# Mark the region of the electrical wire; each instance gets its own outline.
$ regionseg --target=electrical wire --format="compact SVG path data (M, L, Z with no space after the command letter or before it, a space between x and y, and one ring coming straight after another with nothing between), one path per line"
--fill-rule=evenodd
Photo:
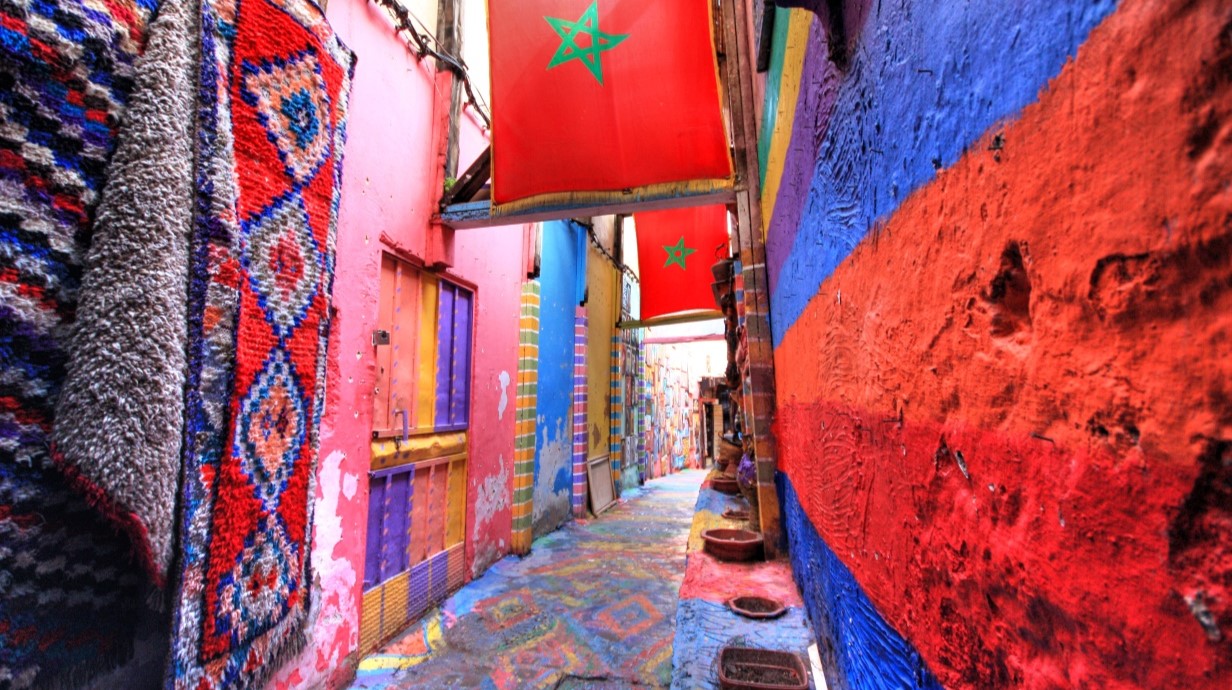
M627 266L618 260L610 253L606 249L599 240L594 230L593 223L582 221L575 219L571 219L571 221L586 229L591 242L606 259L616 268L623 273L627 275L635 282L641 284L638 276Z
M473 82L465 65L460 59L443 53L437 49L439 44L426 27L396 0L371 0L389 14L394 23L395 34L408 36L419 59L430 55L445 64L449 71L462 80L468 102L484 122L486 128L491 129L490 112L487 105L474 89ZM415 27L415 23L424 30L422 35ZM436 44L437 48L430 45L429 41Z

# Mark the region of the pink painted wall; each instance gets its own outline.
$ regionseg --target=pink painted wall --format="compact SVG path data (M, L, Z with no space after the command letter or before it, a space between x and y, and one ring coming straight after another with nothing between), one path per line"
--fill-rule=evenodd
M474 355L475 365L472 390L466 556L471 575L476 578L493 563L510 551L515 402L520 303L520 284L523 279L523 226L459 231L455 235L455 272L478 286ZM465 116L460 149L461 170L487 146L487 138L475 118Z
M396 36L383 10L363 0L332 0L327 14L335 30L359 56L351 100L342 197L339 218L334 305L336 309L328 374L328 395L322 424L312 559L317 610L305 650L285 665L268 686L276 689L340 687L350 679L357 661L368 494L367 485L376 365L370 337L377 318L381 251L390 250L423 259L433 230L430 223L442 184L441 149L449 104L449 75L438 75L431 59L420 63ZM457 235L452 276L475 287L477 297L466 552L469 572L476 575L509 550L513 446L513 379L516 369L519 273L522 257L521 227L467 231ZM463 160L470 160L481 148L484 136L471 118L464 118Z

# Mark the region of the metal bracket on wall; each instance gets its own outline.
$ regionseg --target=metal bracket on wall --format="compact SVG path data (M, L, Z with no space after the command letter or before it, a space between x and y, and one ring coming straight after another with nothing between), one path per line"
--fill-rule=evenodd
M850 51L847 38L846 23L845 0L773 0L778 7L807 9L818 16L826 33L830 59L841 71L846 69Z

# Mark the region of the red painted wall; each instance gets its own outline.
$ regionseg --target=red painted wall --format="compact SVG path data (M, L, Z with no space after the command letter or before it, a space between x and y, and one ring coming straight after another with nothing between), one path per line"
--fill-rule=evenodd
M336 309L328 374L328 399L322 423L313 556L315 598L319 605L306 649L282 669L271 684L272 688L338 687L348 681L356 662L367 514L367 478L376 370L371 338L377 315L381 251L393 250L423 260L433 228L429 224L442 186L441 149L449 104L449 75L437 75L431 59L420 63L397 37L381 8L362 0L331 0L327 15L340 36L358 55L348 126L343 193L340 207L334 304ZM513 389L511 381L516 371L518 275L521 265L522 228L465 231L456 238L452 275L475 287L477 297L466 548L469 571L477 574L508 551L513 450ZM471 117L464 117L463 164L477 154L484 136Z
M1232 688L1232 101L1232 2L1121 1L1030 105L992 127L883 217L808 297L777 346L780 463L810 523L888 624L914 647L943 686L950 688ZM781 290L809 267L798 252L779 261ZM962 84L944 84L933 103L963 98ZM855 171L878 156L838 150ZM847 124L855 113L839 110L830 121ZM873 687L855 676L839 680L854 687ZM916 119L917 132L942 125ZM1006 51L1032 49L1026 39ZM816 572L797 572L807 586Z

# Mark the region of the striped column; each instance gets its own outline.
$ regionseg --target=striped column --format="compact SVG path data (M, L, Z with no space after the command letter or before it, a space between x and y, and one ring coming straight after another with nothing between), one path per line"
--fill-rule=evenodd
M611 417L609 450L614 484L617 495L621 493L623 487L621 462L623 405L621 370L622 352L623 347L619 333L612 337L611 348L610 388L611 402Z
M537 409L537 380L540 301L540 285L536 279L522 284L518 376L516 403L516 417L512 517L512 550L519 554L529 553L532 540L532 508L534 472L535 424Z
M738 319L738 325L742 326L745 324L746 306L744 302L744 286L745 280L741 260L736 260L733 266L734 275L733 284L736 308Z
M740 293L737 298L747 353L747 365L742 372L744 429L753 438L756 461L757 485L760 519L767 545L777 544L781 526L775 479L777 460L777 448L771 427L775 410L775 380L769 309L769 295L766 291L765 247L759 242L753 247L742 247L740 254L740 273L735 282Z
M650 410L651 386L647 375L645 345L640 342L637 352L637 378L639 389L637 397L639 426L637 436L637 453L641 470L646 478L650 477L647 437L650 432L650 423L649 416Z
M572 503L574 516L578 518L586 517L587 479L587 413L588 395L586 349L588 324L586 307L580 306L576 309L575 324L574 373L573 408L573 482Z

